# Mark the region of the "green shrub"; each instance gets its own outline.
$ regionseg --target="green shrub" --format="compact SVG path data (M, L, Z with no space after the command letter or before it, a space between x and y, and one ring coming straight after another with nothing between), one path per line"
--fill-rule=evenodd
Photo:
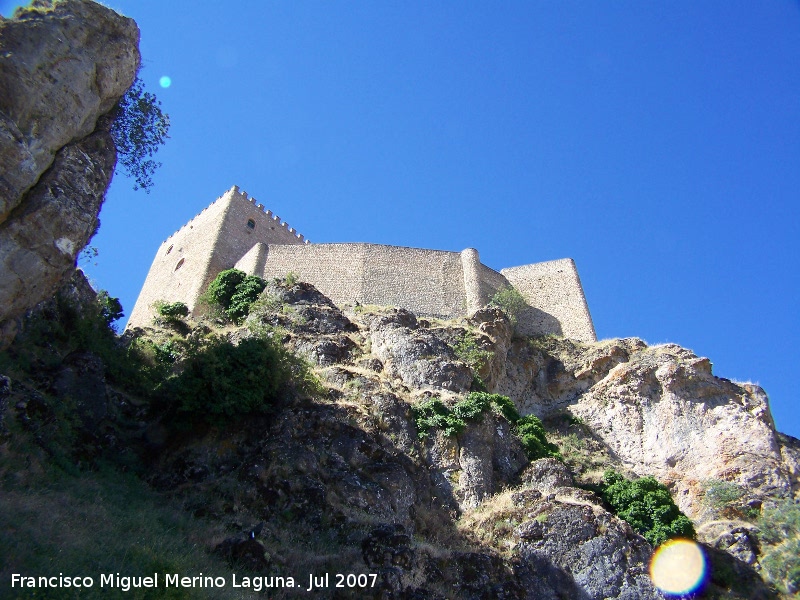
M420 439L426 437L430 429L438 427L441 428L446 436L456 435L461 432L466 425L464 421L453 416L451 411L439 398L432 398L412 407L412 412L418 431L418 435Z
M163 301L157 301L155 304L156 312L167 321L176 321L188 316L189 310L187 305L182 302L167 303Z
M124 316L123 308L118 298L114 297L110 297L107 291L101 290L98 294L96 300L99 310L100 316L109 328L116 330L115 323Z
M504 417L512 424L516 424L520 420L520 416L513 402L509 397L497 394L492 394L484 393L488 398L493 409Z
M534 416L521 417L513 403L508 397L484 392L473 392L449 409L439 398L429 399L411 408L420 439L426 437L430 429L437 427L441 428L446 436L457 435L466 427L468 421L478 421L486 411L493 410L511 423L515 434L520 440L528 458L532 460L548 457L561 458L557 446L547 441L545 432L541 420Z
M534 460L551 457L561 460L562 457L556 445L548 442L542 422L539 418L533 415L528 415L519 419L515 425L516 434L520 439L529 459Z
M204 347L190 353L183 363L180 374L166 382L160 390L161 401L180 419L203 420L212 423L222 420L241 417L250 414L271 412L275 404L290 392L293 385L306 393L315 393L319 391L319 384L306 363L289 352L278 341L265 337L245 338L237 346L221 338L213 338L207 341Z
M217 305L235 323L240 324L249 313L250 309L266 286L266 281L254 275L247 275L238 269L229 269L219 273L209 286L203 298L208 304Z
M162 364L171 364L180 358L180 353L176 347L174 342L171 340L161 344L156 344L152 342L148 342L152 345L156 361Z
M490 304L499 308L509 317L513 325L517 325L517 318L520 312L527 307L527 303L521 293L513 287L507 287L496 292L490 301Z
M483 390L486 386L480 377L479 373L494 356L493 352L481 349L472 333L466 331L461 338L457 340L455 344L451 346L457 358L468 366L473 373L474 383L474 387Z
M486 385L479 373L493 356L492 352L480 349L472 335L467 332L455 345L451 346L458 359L465 363L470 369L472 373L473 381L471 389L475 391L486 391Z
M759 539L762 545L763 557L759 560L770 580L786 592L789 588L796 589L800 588L800 504L790 499L785 499L776 505L763 510L757 524L759 528Z
M299 276L294 272L291 271L286 274L284 281L285 285L290 288L294 286L299 280Z
M210 284L206 292L209 302L217 304L226 310L230 305L231 299L237 290L237 286L242 283L247 276L244 272L237 269L230 269L220 272Z
M626 521L654 547L659 545L668 539L679 537L694 539L695 533L692 522L677 508L667 488L652 477L645 477L631 481L611 469L604 473L602 488L602 497L610 506L615 514Z
M266 286L265 281L256 276L247 276L236 288L235 292L231 298L230 303L227 309L227 313L232 320L236 323L240 323L249 315L250 308L257 299Z
M487 411L491 406L490 394L478 392L476 393L471 393L464 399L458 402L452 409L452 415L457 419L464 421L470 420L472 421L480 419L483 413Z
M703 503L718 512L723 517L737 519L756 519L759 515L759 511L744 504L745 489L735 483L719 480L709 480L702 483L704 494Z
M710 480L703 483L704 495L704 503L710 507L719 509L727 506L741 499L744 494L744 490L738 485L732 482L728 482L719 480Z

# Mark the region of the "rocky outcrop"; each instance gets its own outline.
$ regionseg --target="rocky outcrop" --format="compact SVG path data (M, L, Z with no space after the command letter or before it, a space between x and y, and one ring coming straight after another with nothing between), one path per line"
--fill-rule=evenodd
M584 599L619 598L653 599L662 597L647 576L647 567L652 549L646 541L631 530L630 526L607 512L594 494L572 487L573 483L563 464L551 459L542 459L531 464L523 477L529 481L524 487L500 493L484 506L465 515L459 526L491 546L510 549L519 560L517 572L529 598L579 598Z
M373 316L369 322L369 335L373 351L384 365L389 375L400 380L409 388L427 388L457 392L465 392L469 390L472 380L472 375L468 367L456 359L452 349L440 339L424 328L420 328L416 318L412 313L404 309L393 309L390 313Z
M696 519L703 517L703 484L713 480L732 481L756 496L779 496L792 494L798 485L796 451L775 430L764 390L752 384L739 384L713 376L710 361L674 344L649 347L638 339L612 340L588 344L555 338L538 338L512 346L505 358L505 376L497 383L496 390L510 395L524 412L532 412L544 417L564 410L583 420L617 460L640 476L652 475L670 487L681 510Z
M781 449L770 413L766 393L756 385L738 384L712 376L711 362L673 344L641 350L631 362L617 365L573 407L574 413L582 417L619 457L640 474L651 474L670 485L681 509L692 517L701 512L698 504L701 482L715 479L734 482L751 491L766 495L791 493L793 479L781 456Z
M30 9L17 19L0 19L0 198L0 346L8 342L16 329L15 318L53 293L72 268L77 255L98 227L97 215L115 167L116 155L110 132L110 112L133 81L139 64L138 29L135 22L89 0L62 0L50 8Z
M746 491L744 509L758 510L760 500L785 494L796 479L797 442L775 433L757 389L712 377L708 361L676 346L647 347L641 340L616 340L587 344L556 338L513 339L507 317L487 308L458 323L421 319L406 311L388 308L341 310L309 284L277 280L270 282L242 328L211 321L136 330L139 348L185 344L197 351L214 332L236 345L254 335L271 337L310 360L322 385L314 391L273 398L268 410L223 422L198 418L189 429L173 422L159 406L166 398L145 404L116 389L113 371L105 376L98 354L70 346L59 359L47 354L48 369L37 369L36 384L14 380L4 395L0 377L0 406L5 394L23 426L45 445L67 406L81 434L81 461L112 452L128 461L136 454L150 484L217 528L206 545L236 568L259 573L333 572L376 573L375 585L358 596L381 598L500 598L661 599L647 574L652 549L645 539L610 511L574 458L529 460L513 412L503 403L476 409L475 398L465 398L468 387L482 384L473 369L492 390L511 390L518 409L541 415L549 440L561 442L562 455L582 436L589 454L604 454L613 468L654 475L677 490L686 482L700 490L701 467L684 453L672 465L647 458L683 441L709 446L702 434L725 438L724 422L737 422L744 452L762 451L757 465L736 453L716 458L699 451L711 477L738 482ZM706 519L700 491L684 505L695 509L698 538L711 565L711 597L772 599L777 596L759 579L760 535L752 520ZM65 305L85 305L92 297L77 275L58 297L28 314L52 322ZM458 424L420 419L421 401L464 419ZM483 354L486 363L464 364L456 347L468 337ZM778 449L773 455L755 443L772 435Z

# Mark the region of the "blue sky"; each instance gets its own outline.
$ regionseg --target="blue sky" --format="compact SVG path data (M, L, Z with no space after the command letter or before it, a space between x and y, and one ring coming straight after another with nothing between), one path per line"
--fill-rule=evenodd
M130 311L158 245L179 226L236 183L314 242L362 241L458 251L475 246L485 264L496 269L564 257L575 258L599 338L637 336L651 343L676 342L712 359L717 376L759 382L769 394L778 428L800 438L800 417L794 379L800 359L800 273L800 5L791 1L741 2L354 2L151 2L112 0L106 3L140 23L145 85L159 96L172 121L171 139L158 155L163 164L150 195L135 191L121 174L115 178L101 216L97 264L87 268L97 286L108 289ZM159 88L160 77L171 77L171 87Z

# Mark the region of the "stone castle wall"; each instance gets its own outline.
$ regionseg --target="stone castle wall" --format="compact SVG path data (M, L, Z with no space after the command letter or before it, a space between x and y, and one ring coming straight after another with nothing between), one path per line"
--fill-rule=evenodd
M311 283L338 305L361 303L403 307L419 315L446 318L461 316L486 304L498 290L513 285L530 305L518 317L518 330L525 335L552 333L586 341L595 340L594 329L574 262L569 259L516 267L497 272L482 264L476 249L453 252L363 243L309 244L303 237L235 186L167 239L159 248L128 324L128 328L150 325L154 316L153 305L156 301L183 301L194 311L199 297L219 272L235 267L245 272L266 278L284 277L292 271L302 281Z
M156 254L142 289L130 317L129 326L150 325L153 315L152 306L157 301L182 301L193 307L210 282L221 271L230 268L257 243L268 244L307 244L305 238L245 193L234 186L163 242ZM253 227L248 226L251 219Z
M129 320L129 326L142 326L151 324L153 315L152 305L158 300L171 301L181 300L188 304L200 294L201 285L209 269L210 259L218 233L218 224L222 221L226 207L224 203L216 201L205 209L161 244L157 252Z
M247 256L236 267L266 278L283 277L290 272L297 274L299 279L313 284L336 304L374 304L400 306L422 315L447 318L464 313L466 304L463 267L460 253L361 243L333 244L295 246L270 245L267 249L263 270L249 271L247 267L254 262Z
M596 335L575 264L571 258L551 261L503 269L500 272L523 296L530 306L518 316L518 331L524 335L532 335L544 333L552 333L577 340L592 341L596 340Z

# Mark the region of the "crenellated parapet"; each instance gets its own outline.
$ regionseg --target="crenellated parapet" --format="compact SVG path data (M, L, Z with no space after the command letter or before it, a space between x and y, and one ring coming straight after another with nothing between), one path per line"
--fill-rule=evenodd
M221 202L228 202L232 199L246 201L262 214L269 218L273 226L277 227L296 238L298 242L305 243L310 243L303 234L298 232L270 210L265 208L265 206L257 201L255 197L250 197L246 191L240 191L239 186L235 185L234 186L203 209L185 224L168 237L164 242L168 241L172 238L188 229L193 229L197 221L202 218L217 205Z
M304 236L291 227L277 215L260 203L254 197L248 196L247 191L240 191L238 186L234 185L225 195L231 194L233 197L237 197L242 200L247 201L271 220L274 226L279 227L287 233L292 235L298 239L301 243L310 243Z

